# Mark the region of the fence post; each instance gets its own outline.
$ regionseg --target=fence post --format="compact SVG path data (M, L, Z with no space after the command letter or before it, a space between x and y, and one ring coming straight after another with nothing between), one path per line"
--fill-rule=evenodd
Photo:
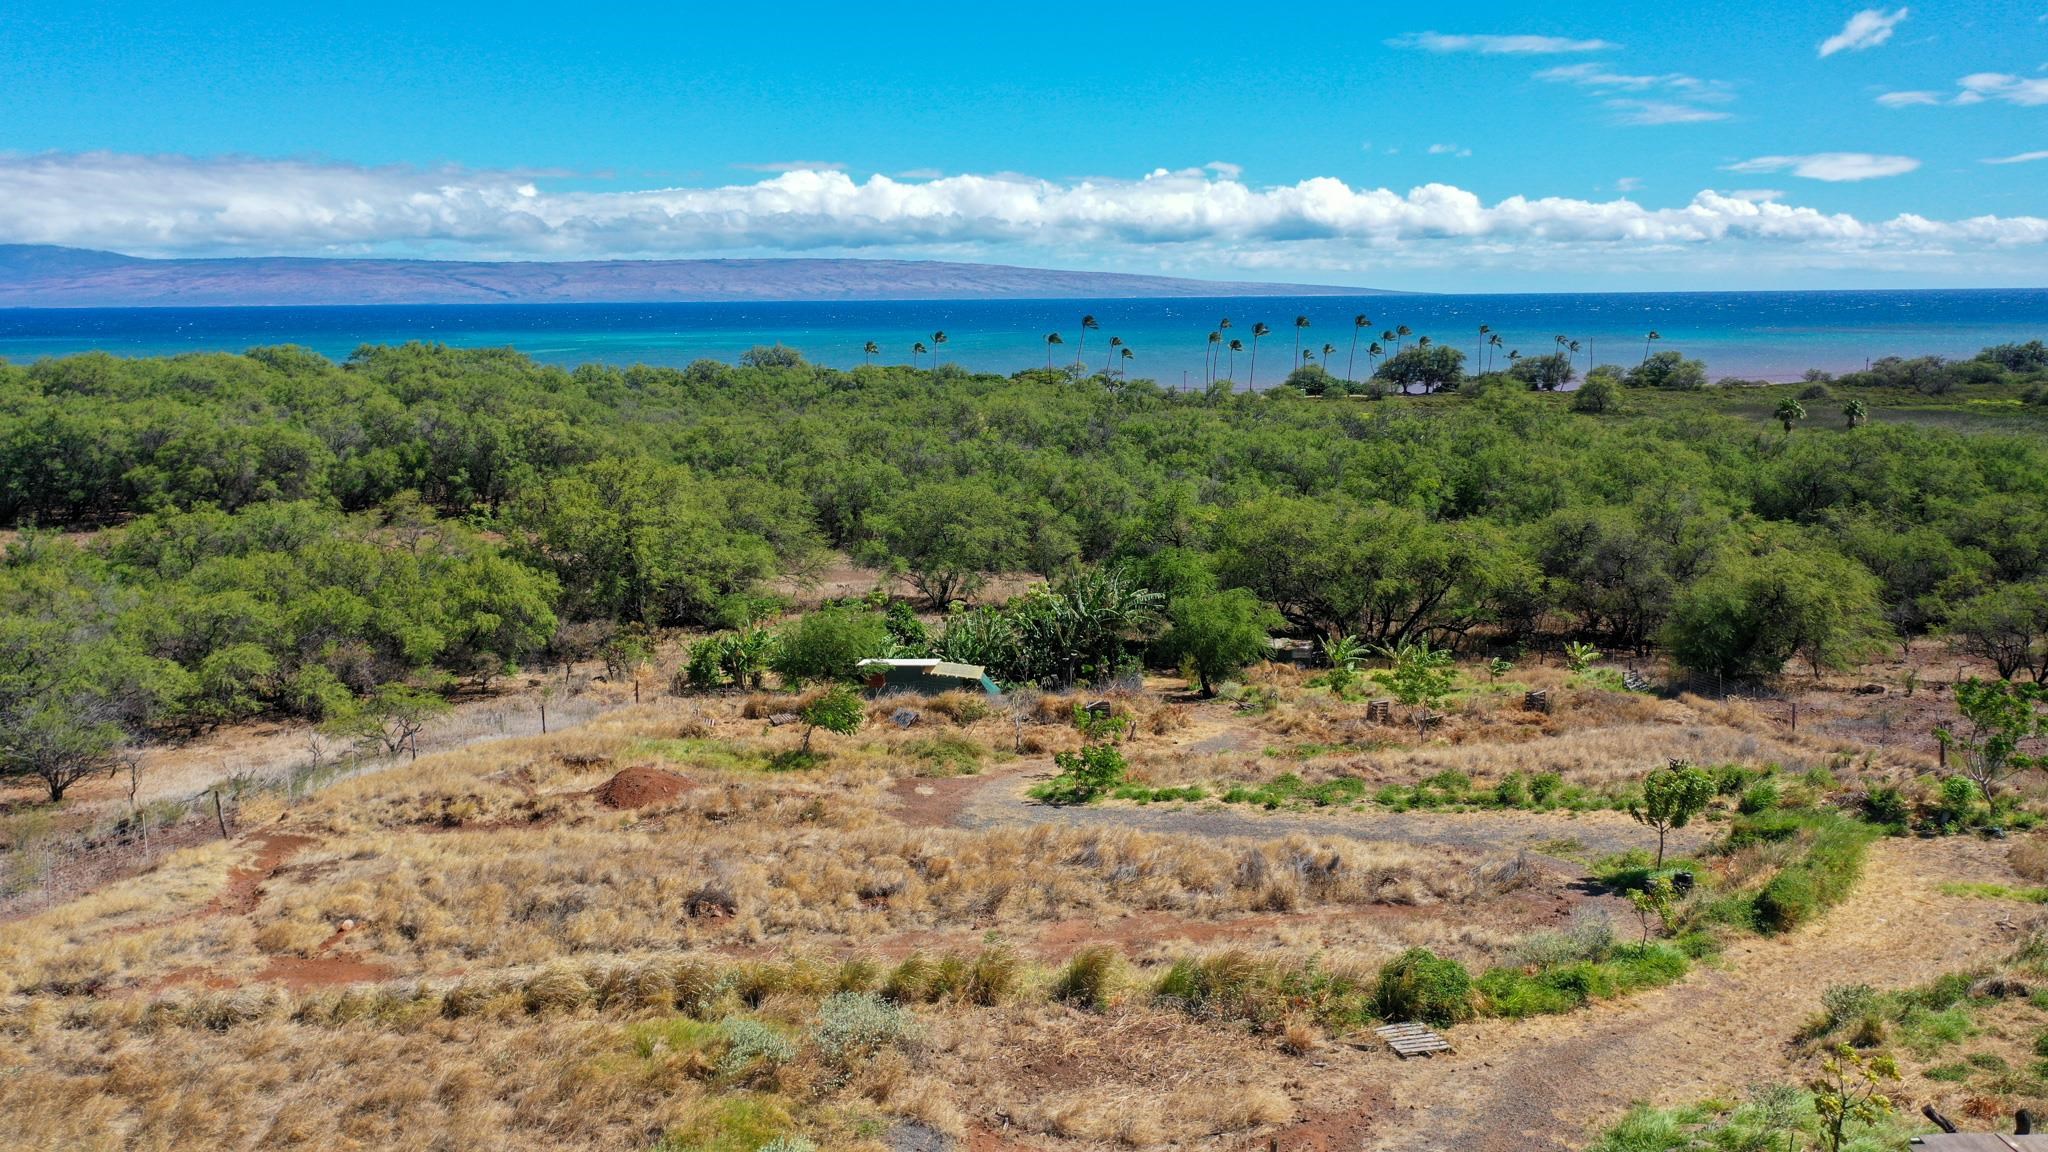
M227 839L230 835L224 814L224 810L220 791L217 787L212 792L217 822L223 839Z

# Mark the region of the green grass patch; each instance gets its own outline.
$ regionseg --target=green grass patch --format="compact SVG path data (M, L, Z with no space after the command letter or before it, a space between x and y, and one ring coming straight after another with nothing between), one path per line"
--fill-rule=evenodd
M656 1152L754 1152L778 1139L793 1134L794 1123L786 1103L780 1098L769 1094L741 1093L708 1098L692 1108L683 1121L668 1130L656 1147Z
M1235 786L1222 793L1220 798L1226 803L1255 805L1269 809L1284 807L1327 807L1348 805L1362 800L1366 794L1367 784L1358 778L1342 777L1311 784L1292 773L1285 773L1268 783L1254 786Z
M1541 968L1497 967L1483 974L1476 983L1488 1014L1512 1018L1568 1012L1589 1003L1675 982L1689 971L1688 957L1675 946L1660 943L1615 946L1602 960L1581 960Z
M706 770L738 772L758 772L772 769L774 757L770 753L732 741L709 738L643 739L632 746L634 753L657 756L677 766Z
M900 748L917 763L917 775L925 777L950 777L980 773L987 749L978 742L958 733L942 731L905 742Z
M1940 885L1939 890L1946 895L2009 900L2039 904L2048 903L2048 887L2015 887L1997 883L1983 882L1948 882Z
M1729 851L1757 843L1797 842L1801 852L1754 896L1751 919L1760 932L1783 933L1806 923L1847 896L1859 878L1869 844L1883 834L1881 829L1829 809L1775 809L1737 818L1726 841Z
M1140 804L1175 802L1197 802L1208 798L1210 792L1198 785L1171 787L1151 787L1140 785L1124 785L1111 792L1114 798L1133 801Z

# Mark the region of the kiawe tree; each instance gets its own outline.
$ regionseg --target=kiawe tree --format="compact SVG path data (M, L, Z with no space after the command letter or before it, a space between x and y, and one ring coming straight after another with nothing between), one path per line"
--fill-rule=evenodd
M1194 669L1203 697L1215 696L1217 683L1264 657L1269 634L1286 622L1248 590L1236 588L1176 597L1168 612L1171 627L1162 643L1167 656Z

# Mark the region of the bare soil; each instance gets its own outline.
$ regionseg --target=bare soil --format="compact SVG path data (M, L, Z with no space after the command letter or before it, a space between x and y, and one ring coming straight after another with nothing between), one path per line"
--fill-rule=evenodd
M695 788L694 782L678 774L644 766L636 766L620 770L593 793L600 804L613 809L638 809L671 802Z

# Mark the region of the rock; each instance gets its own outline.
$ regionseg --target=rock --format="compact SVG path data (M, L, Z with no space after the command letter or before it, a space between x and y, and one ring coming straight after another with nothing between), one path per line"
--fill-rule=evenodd
M1853 690L1858 694L1869 696L1886 694L1888 690L1885 685L1877 683L1866 683Z
M893 1152L952 1152L957 1147L956 1143L942 1133L913 1121L898 1121L889 1128L884 1137L884 1144Z

